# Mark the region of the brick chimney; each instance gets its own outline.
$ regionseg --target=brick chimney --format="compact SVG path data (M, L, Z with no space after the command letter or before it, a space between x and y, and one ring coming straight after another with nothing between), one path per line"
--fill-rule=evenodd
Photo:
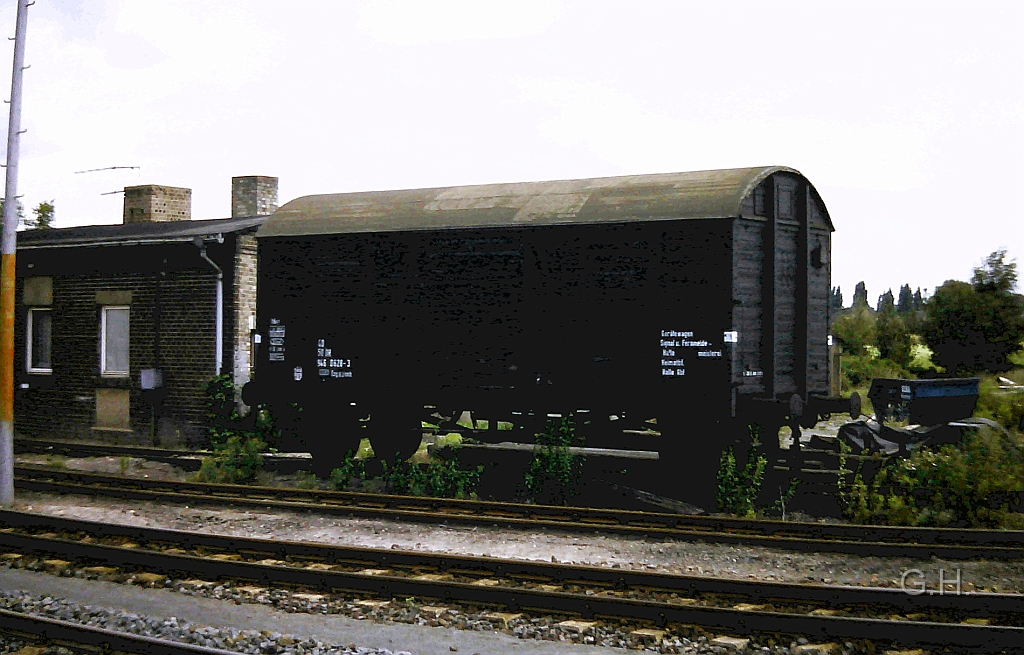
M156 185L143 185L124 188L124 202L123 223L156 222L191 220L191 189Z
M232 178L232 218L268 215L273 213L278 208L278 178L266 176L243 176Z

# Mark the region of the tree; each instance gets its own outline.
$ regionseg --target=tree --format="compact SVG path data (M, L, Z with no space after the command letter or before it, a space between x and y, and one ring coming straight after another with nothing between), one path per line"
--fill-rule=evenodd
M35 216L35 220L22 218L23 223L30 229L47 229L51 228L54 221L55 208L53 199L49 201L42 201L32 211Z
M868 297L865 283L862 281L856 285L853 298L853 306L863 305L866 307L868 304Z
M836 316L843 308L843 295L841 291L841 287L837 286L832 289L830 293L829 308L832 316Z
M1021 342L1024 337L1024 298L1013 293L1017 278L1015 262L1005 262L1005 251L996 251L987 258L985 264L975 270L971 283L949 280L937 289L926 305L926 315L921 332L926 343L933 350L935 360L949 372L964 374L985 370L1002 371L1011 368L1009 356L1021 349Z
M880 296L877 304L876 311L881 312L885 309L891 308L895 311L894 297L890 288L886 293Z
M19 199L16 206L16 214L18 221L18 225L24 222L25 218L24 207ZM5 204L5 200L0 198L0 215L1 217L4 210Z
M979 292L985 292L1011 294L1017 283L1016 262L1004 262L1006 250L998 250L987 256L984 266L974 269L971 285Z
M845 311L834 322L832 326L832 333L842 345L845 352L855 355L866 354L866 346L874 344L877 336L876 322L874 312L864 303L859 303Z
M910 314L914 309L914 299L909 284L905 284L900 288L897 306L897 312L900 314Z
M920 311L924 310L925 302L923 298L922 292L920 287L918 287L914 295L913 300L913 307L915 311Z
M876 343L881 357L894 362L904 368L909 366L912 345L910 335L902 317L898 313L892 301L891 291L880 298L876 324Z

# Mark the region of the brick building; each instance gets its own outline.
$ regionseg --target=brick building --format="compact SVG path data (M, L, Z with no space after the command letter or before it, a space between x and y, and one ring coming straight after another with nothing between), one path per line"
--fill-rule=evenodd
M255 176L232 179L232 218L191 221L191 190L153 185L125 188L123 224L26 231L18 234L15 343L16 381L15 431L20 437L93 438L164 446L205 443L205 384L218 373L230 373L239 386L248 380L252 352L251 335L256 309L256 229L277 206L277 178Z

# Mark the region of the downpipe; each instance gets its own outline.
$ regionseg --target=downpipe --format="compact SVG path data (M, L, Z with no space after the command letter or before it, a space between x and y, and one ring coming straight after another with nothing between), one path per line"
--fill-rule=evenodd
M217 273L216 296L216 317L215 321L216 327L215 364L216 376L220 376L222 371L223 359L223 271L207 254L206 245L205 241L200 238L196 238L195 243L199 249L200 255Z

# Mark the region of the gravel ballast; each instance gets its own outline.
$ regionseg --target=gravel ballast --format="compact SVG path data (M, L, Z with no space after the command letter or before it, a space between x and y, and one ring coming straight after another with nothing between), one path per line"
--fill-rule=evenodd
M15 508L41 514L120 524L176 529L197 533L315 542L325 544L535 560L738 579L895 587L905 570L923 570L929 587L942 569L949 580L959 568L964 590L1024 593L1024 562L919 560L908 558L862 557L830 553L802 553L769 548L590 533L578 534L547 530L518 530L495 526L426 525L407 522L228 507L169 505L102 497L52 495L19 491ZM192 625L222 625L227 631L260 626L259 630L292 635L295 642L308 644L311 637L327 644L366 644L367 651L320 651L378 653L408 651L414 655L517 653L596 653L611 647L670 653L813 653L812 643L764 646L761 640L734 642L729 635L666 633L638 636L634 627L602 624L587 628L560 625L567 617L527 616L494 620L494 612L452 607L422 611L421 603L396 599L377 605L343 597L304 598L287 590L239 588L226 584L191 584L187 581L167 580L157 589L140 589L138 583L120 586L124 593L111 592L110 601L97 601L90 591L74 597L65 590L74 584L116 586L109 582L81 580L0 568L0 589L18 588L8 576L25 575L52 581L30 592L94 606L106 602L129 614L187 621ZM158 595L144 603L127 604L126 598L141 593ZM840 643L833 646L832 654L855 652L852 646ZM190 602L206 608L199 614L189 615Z
M173 616L163 619L121 610L85 606L60 598L34 596L21 590L0 591L0 608L21 613L34 615L136 635L256 655L264 653L295 655L411 655L407 651L326 644L313 638L297 639L292 635L269 631L242 630L232 627L213 627L206 625L197 625Z
M765 547L680 541L594 532L579 534L550 530L533 531L500 527L421 524L388 520L330 516L307 513L173 505L100 497L62 496L19 491L16 508L41 514L145 527L161 527L198 533L285 540L298 540L327 544L590 565L631 570L649 570L720 578L801 583L898 587L904 571L921 570L929 587L937 583L940 568L948 580L959 568L964 591L1024 593L1024 561L951 560L861 556L833 553L807 553Z
M150 618L161 624L175 616L180 626L186 623L198 627L216 626L223 632L250 630L291 635L296 642L307 643L310 638L325 644L348 646L351 652L378 654L407 651L413 655L584 655L600 652L623 652L570 643L523 639L492 630L456 630L374 620L370 612L361 620L336 614L303 613L297 603L284 610L257 603L238 603L215 598L216 594L185 594L162 588L147 588L104 581L64 577L0 567L0 587L13 597L27 595L39 602L50 596L51 606L59 609L55 618L62 619L60 612L68 612L68 603L80 608L105 608L114 614L137 615L145 626ZM6 601L0 599L0 606L6 608Z
M174 616L158 617L125 610L79 604L60 597L34 595L22 590L0 590L0 609L44 617L141 636L254 655L416 655L427 650L412 651L328 643L315 638L284 634L273 629L254 630L225 626L216 627L201 623L197 624ZM738 638L716 638L701 637L693 641L686 639L664 640L646 647L639 645L633 648L662 653L685 653L722 655L726 653L765 653L771 655L809 654L817 651L808 648L809 640L803 639L788 646L766 647L752 646L749 640ZM22 640L0 635L0 653L17 653L25 645ZM823 646L830 653L848 655L855 652L852 644ZM557 641L565 635L547 627L543 639ZM458 647L449 645L448 652L460 652ZM530 638L518 633L517 638Z

